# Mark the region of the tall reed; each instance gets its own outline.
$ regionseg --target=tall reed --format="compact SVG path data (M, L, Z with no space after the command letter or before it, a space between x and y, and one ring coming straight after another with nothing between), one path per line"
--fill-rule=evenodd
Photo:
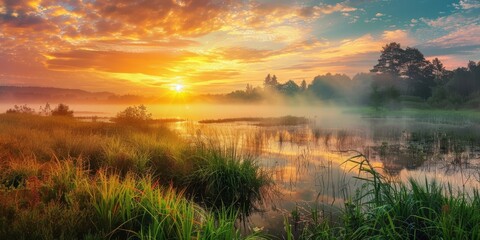
M335 227L330 227L328 222L317 223L311 220L304 229L300 237L302 239L310 239L316 236L322 236L322 239L451 239L480 239L480 196L478 191L474 191L473 196L461 191L455 192L450 185L445 186L433 181L427 181L421 182L411 179L406 183L397 183L391 182L379 172L379 169L373 167L363 154L359 154L347 160L354 163L359 172L357 178L363 181L363 185L356 194L346 201L343 213L343 225Z

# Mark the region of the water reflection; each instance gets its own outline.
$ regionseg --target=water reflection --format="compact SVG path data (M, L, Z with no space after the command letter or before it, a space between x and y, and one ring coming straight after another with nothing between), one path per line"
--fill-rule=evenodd
M225 124L200 124L195 121L168 123L170 127L188 139L214 142L256 157L261 165L270 171L280 194L265 208L265 212L254 215L250 218L252 226L263 227L267 232L276 233L283 231L283 218L292 214L293 210L306 212L310 209L316 209L325 217L334 222L338 220L335 213L343 206L344 200L351 196L361 183L352 177L358 174L354 169L354 165L344 161L353 155L345 150L355 150L364 154L372 161L372 165L382 168L383 173L395 181L405 181L409 176L421 180L434 178L443 183L450 183L453 187L468 191L474 187L480 187L480 124L459 118L454 121L446 121L434 118L410 119L363 118L357 115L346 115L338 108L328 109L324 107L254 105L256 117L268 117L288 114L296 116L304 116L313 120L309 124L293 126L258 126L250 122L237 122ZM148 105L148 109L152 112L154 118L177 118L196 120L229 117L245 117L245 113L252 112L253 107L249 105L203 105L192 107L185 105ZM106 120L128 107L124 105L77 105L71 105L77 117L94 117L98 121ZM2 113L13 105L1 103L0 108Z
M336 222L336 214L343 205L345 199L352 196L361 183L354 178L358 173L354 168L354 164L344 162L353 154L345 150L355 150L361 152L371 160L373 166L381 168L381 171L395 181L405 181L411 176L422 181L426 178L430 179L434 178L444 183L449 182L455 188L466 190L479 187L480 175L480 133L477 126L472 126L435 124L402 119L385 121L380 119L362 119L351 125L340 125L335 128L325 127L319 122L295 126L278 126L260 127L251 123L241 122L209 125L192 122L186 123L176 123L176 129L186 136L193 136L212 140L216 139L217 143L238 148L245 154L254 155L262 166L270 171L276 184L278 195L271 204L265 207L266 211L252 216L249 223L253 226L262 228L268 233L281 233L283 229L283 216L292 216L292 209L304 209L307 214L309 209L317 209L325 217Z

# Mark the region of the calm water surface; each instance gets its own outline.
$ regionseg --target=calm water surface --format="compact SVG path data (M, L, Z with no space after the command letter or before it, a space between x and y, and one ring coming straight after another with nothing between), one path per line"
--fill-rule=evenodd
M329 220L339 221L336 217L346 199L353 196L355 190L363 184L352 177L359 176L354 164L345 161L359 152L364 154L378 170L393 181L398 182L414 178L421 181L434 179L439 182L452 185L455 190L471 192L473 188L480 188L480 130L478 124L445 124L420 121L413 119L372 119L349 116L350 121L316 117L309 124L293 126L260 127L253 123L243 122L220 124L178 123L171 126L185 135L210 137L240 149L245 153L255 155L259 163L272 174L279 194L273 196L271 202L265 206L265 212L253 215L250 219L251 225L275 234L283 231L284 216L289 216L293 209L307 214L311 208L317 207Z
M352 163L344 162L350 157L356 154L353 150L364 154L382 173L393 181L405 181L411 177L423 181L427 179L450 184L456 189L468 192L480 187L480 124L472 121L449 122L446 124L439 119L389 118L364 118L358 115L346 114L341 109L324 107L226 105L146 105L155 118L181 118L189 121L169 124L171 128L187 138L196 137L217 141L228 147L232 147L245 154L254 156L263 167L271 173L276 185L276 194L272 194L262 213L253 214L249 220L249 226L263 228L267 233L278 234L282 232L284 217L289 215L292 210L307 213L311 207L316 207L323 213L324 217L334 221L345 200L352 196L362 183L353 178L359 174ZM199 124L197 120L206 119L250 117L277 117L286 115L303 116L310 120L309 124L294 126L282 126L262 127L250 122L242 122L215 124ZM106 119L125 109L128 105L88 105L70 104L77 117L95 116ZM14 105L1 103L0 113ZM36 109L43 104L27 104Z

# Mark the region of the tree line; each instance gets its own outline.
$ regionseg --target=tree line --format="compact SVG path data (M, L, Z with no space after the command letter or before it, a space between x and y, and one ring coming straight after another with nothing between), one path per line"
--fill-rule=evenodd
M44 116L56 116L73 117L74 113L74 111L70 109L68 105L61 103L57 105L53 110L48 102L45 106L40 106L38 113L35 109L28 106L26 104L22 105L14 105L14 107L7 110L6 113L9 114L28 114L32 115L36 114Z
M298 85L295 81L291 80L281 83L276 75L267 74L263 82L263 87L254 87L248 83L245 90L238 90L226 95L226 97L254 101L266 100L270 95L279 95L287 98L302 97L312 100L316 99L348 104L370 105L376 108L397 108L403 106L419 107L426 106L441 108L458 108L463 107L476 108L480 107L480 62L476 63L471 60L466 67L462 67L452 70L447 70L438 58L428 61L418 49L409 47L403 48L399 43L393 42L383 47L377 64L367 73L360 73L351 78L344 74L328 74L316 76L309 84L304 80Z

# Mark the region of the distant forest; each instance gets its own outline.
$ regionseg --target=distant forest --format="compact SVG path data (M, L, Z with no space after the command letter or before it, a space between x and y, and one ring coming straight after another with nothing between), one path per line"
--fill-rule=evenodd
M476 63L471 60L466 67L462 67L452 70L446 70L440 60L436 58L431 61L426 60L423 54L418 49L409 47L403 49L399 43L393 42L383 47L377 64L373 66L369 73L359 73L352 78L343 74L328 74L316 76L309 85L304 79L299 85L291 79L283 83L279 82L277 76L269 74L264 78L263 87L252 87L249 83L244 90L238 90L225 95L229 99L235 99L243 101L262 101L270 99L272 95L281 96L294 101L296 99L319 100L343 104L369 105L378 109L383 108L393 109L403 107L410 107L421 108L428 107L453 109L462 108L480 108L480 62Z

